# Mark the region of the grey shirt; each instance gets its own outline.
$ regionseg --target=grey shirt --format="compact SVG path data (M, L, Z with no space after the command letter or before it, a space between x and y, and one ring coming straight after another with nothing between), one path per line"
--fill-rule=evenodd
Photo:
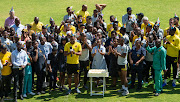
M123 46L119 45L117 47L117 52L121 54L121 55L125 53L126 53L126 54L125 58L124 58L120 56L118 56L117 64L120 65L126 65L127 63L127 62L128 48L126 44L123 44Z
M126 24L126 32L129 32L133 30L133 28L131 26L132 23L135 22L136 22L136 18L134 14L131 14L130 17L132 18L128 19L128 16L130 15L126 14L122 16L122 21L123 25Z

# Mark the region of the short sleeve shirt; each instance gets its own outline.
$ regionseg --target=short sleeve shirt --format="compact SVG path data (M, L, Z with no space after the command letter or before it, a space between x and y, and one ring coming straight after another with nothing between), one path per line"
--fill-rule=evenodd
M131 49L132 54L131 57L133 61L134 65L138 60L140 60L142 56L146 56L146 50L142 47L138 50L136 52L136 46L133 46L132 51ZM142 64L146 62L143 61L139 64Z
M76 52L82 51L82 48L80 43L78 42L74 42L76 43L72 44L70 42L66 43L66 44L64 48L64 51L67 51L69 54L70 51L70 47L72 47L72 49ZM79 64L79 55L74 54L70 54L67 56L67 64Z

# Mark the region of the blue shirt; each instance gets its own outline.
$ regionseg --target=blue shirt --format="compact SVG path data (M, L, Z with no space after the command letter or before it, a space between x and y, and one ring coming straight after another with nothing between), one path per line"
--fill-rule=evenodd
M22 31L24 28L25 27L21 24L20 23L18 27L14 24L15 25L10 26L14 28L16 33L17 33L18 36L21 36L22 32Z
M44 45L39 44L39 46L38 46L41 50L44 55L45 55L46 59L48 59L48 53L49 55L52 51L52 47L53 48L51 44L47 42L46 41Z
M132 54L131 55L132 61L133 59L133 64L134 64L139 60L140 60L142 56L146 56L146 50L142 47L138 50L136 52L136 46L133 46L132 50L131 51ZM145 64L145 62L143 61L138 64Z

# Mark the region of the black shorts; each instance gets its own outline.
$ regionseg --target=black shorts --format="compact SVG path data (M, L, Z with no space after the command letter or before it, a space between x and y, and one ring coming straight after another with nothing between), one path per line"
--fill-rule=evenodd
M79 61L80 63L80 71L84 71L88 70L87 67L88 65L89 67L89 60L85 61Z
M79 70L80 72L79 68L79 64L67 64L66 66L67 70L67 74L74 74L72 73L76 74L79 74Z
M66 72L66 63L62 64L60 64L59 67L59 72Z
M127 65L118 65L117 70L119 71L123 71L121 70L126 71L127 71Z

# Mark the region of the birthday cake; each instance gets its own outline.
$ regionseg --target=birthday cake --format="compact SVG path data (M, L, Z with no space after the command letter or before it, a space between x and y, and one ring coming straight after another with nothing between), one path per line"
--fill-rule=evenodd
M109 73L108 70L102 69L90 69L88 72L88 77L109 77Z

